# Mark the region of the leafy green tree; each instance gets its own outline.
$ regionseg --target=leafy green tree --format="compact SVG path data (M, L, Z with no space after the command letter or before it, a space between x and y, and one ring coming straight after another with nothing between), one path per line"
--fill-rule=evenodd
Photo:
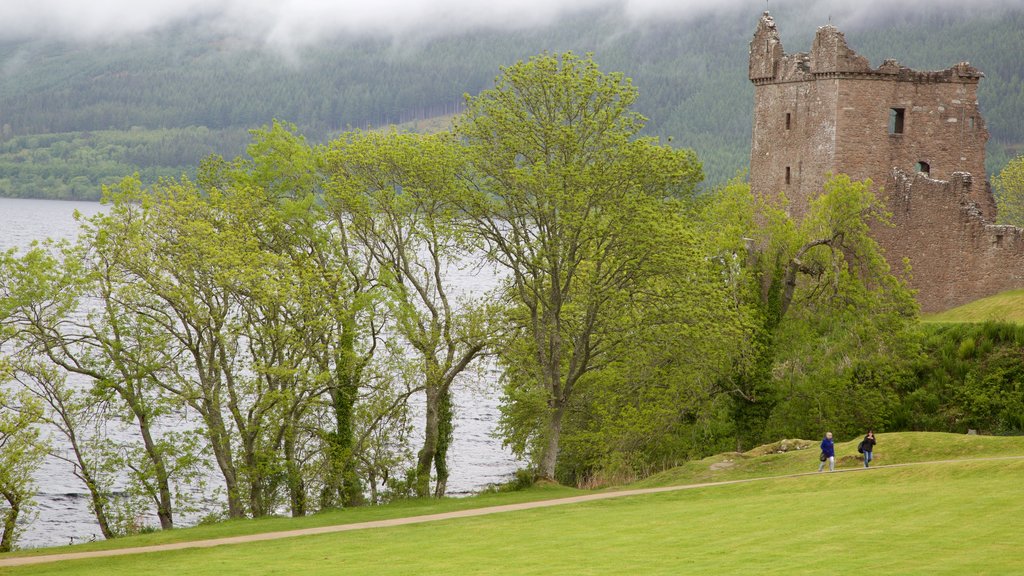
M108 539L116 536L116 529L110 520L110 486L108 475L104 473L109 467L96 448L96 437L90 437L90 422L99 415L99 402L67 385L67 372L59 369L50 357L65 358L70 343L79 339L78 333L73 334L69 329L75 323L70 320L77 312L84 274L63 267L58 259L42 247L36 247L19 257L13 250L0 257L0 324L12 378L24 391L32 394L48 408L42 419L65 437L73 455L69 457L58 451L54 456L71 464L75 475L84 483L90 494L91 504L101 532Z
M327 236L321 229L322 213L314 203L318 187L317 151L294 133L294 127L274 121L271 127L253 131L254 138L249 148L250 159L226 163L215 157L208 158L199 172L199 181L216 227L240 253L224 276L231 299L237 304L235 321L244 350L241 356L250 367L239 380L253 405L247 412L248 423L236 426L241 433L242 471L246 479L250 512L256 516L268 515L280 504L282 484L293 516L306 514L308 495L307 464L317 448L308 445L302 430L312 428L312 412L320 394L322 375L310 360L309 338L320 331L323 304L309 293L310 284L319 280L318 256L323 256Z
M243 279L232 275L248 255L239 249L238 239L218 230L214 212L191 182L168 182L152 193L142 190L138 180L126 179L120 186L107 190L108 211L93 218L96 234L110 250L108 255L117 265L124 282L137 287L131 307L160 328L165 345L162 353L175 360L167 364L171 369L169 377L159 383L168 392L185 402L201 416L211 451L224 477L230 517L241 517L245 510L242 499L243 479L234 455L234 426L245 427L264 412L249 412L241 370L238 325L233 315L235 303L230 294L230 283Z
M484 351L490 337L482 304L457 296L450 274L473 257L474 244L461 227L455 207L463 169L460 150L449 135L422 136L394 133L353 133L333 143L330 159L332 182L326 199L336 211L349 214L352 236L378 264L382 283L390 295L395 330L408 344L413 356L412 369L419 383L409 388L426 393L424 441L417 458L416 493L420 497L429 495L431 465L436 469L435 496L442 497L447 479L446 453L451 441L452 419L451 396L454 383ZM396 345L392 353L402 354Z
M28 511L37 488L34 474L42 462L47 450L47 444L38 425L43 421L42 406L38 399L25 391L11 392L0 386L0 494L3 498L0 509L3 516L0 534L0 552L9 552L14 549L20 528L18 520ZM6 383L9 374L9 367L0 361L0 384Z
M992 183L997 206L997 223L1002 224L1009 224L1024 228L1024 156L1018 156L1017 158L1009 161L999 174L992 177Z
M273 449L282 451L293 515L303 513L307 490L320 486L321 507L358 505L363 499L363 480L359 476L364 450L377 449L379 455L395 446L374 444L384 438L405 438L400 426L393 435L378 430L386 422L402 421L408 392L398 393L392 383L393 373L376 358L382 347L382 332L389 318L385 311L380 265L357 234L349 214L332 201L322 202L329 175L323 148L310 146L292 125L275 121L271 126L254 131L248 159L226 163L212 156L200 171L200 182L212 198L225 198L224 207L246 226L242 231L265 257L251 259L252 281L237 282L232 289L243 313L241 324L257 372L272 394L279 417L268 420L283 426L270 434ZM266 279L266 258L276 261L274 279ZM317 444L304 441L302 430L316 430ZM322 421L321 404L324 395L331 422ZM271 473L262 477L271 482L279 474ZM382 457L370 460L381 462L394 460Z
M869 231L872 221L884 226L888 216L871 190L871 182L852 182L845 174L830 178L820 196L813 199L803 220L797 224L786 215L784 198L752 198L746 185L735 182L721 191L709 214L708 226L730 221L731 237L721 238L740 255L740 286L749 326L737 363L721 380L720 389L732 399L732 416L740 449L763 440L770 425L782 433L815 431L858 409L842 403L851 398L862 400L878 391L879 380L868 376L882 357L913 354L909 332L918 317L916 303L904 280L893 274ZM870 427L872 415L866 413L858 424ZM855 391L858 382L867 389Z
M66 437L74 453L73 460L63 456L88 488L101 532L109 539L118 532L109 519L110 490L116 468L127 475L130 488L155 509L162 528L173 529L175 508L172 484L186 485L197 476L195 451L157 431L172 408L155 382L167 374L162 340L155 326L125 305L132 300L132 287L121 280L101 240L89 234L95 230L85 225L81 242L73 246L61 244L33 248L19 259L8 253L1 263L6 280L2 289L5 314L1 321L13 336L9 343L18 381L51 409L46 420ZM138 435L118 443L90 425L97 420L121 421ZM87 388L78 392L66 384L67 375L83 376Z
M685 204L676 211L664 210L657 222L649 224L657 230L658 253L649 258L638 288L612 300L609 310L621 335L607 356L612 360L580 381L563 433L564 442L560 476L572 479L585 487L625 483L702 454L716 442L715 417L718 406L716 385L721 374L731 366L737 353L736 343L745 335L744 317L736 307L728 274L733 259L715 254Z
M326 467L321 494L321 507L348 506L362 503L363 485L357 473L359 454L365 440L373 436L374 420L389 418L383 415L368 416L372 422L361 431L357 406L362 394L391 393L390 383L383 382L372 392L371 382L387 379L373 365L382 343L381 332L385 323L378 279L378 265L352 235L347 214L321 202L328 177L322 149L310 146L291 125L275 121L271 126L254 132L254 140L248 151L251 160L239 162L221 173L219 187L257 187L279 203L287 224L273 244L263 244L291 261L290 289L279 292L290 299L286 310L275 313L285 327L301 339L301 355L312 364L308 369L310 377L327 393L333 424L317 428L325 445ZM373 405L401 411L402 402L384 401ZM202 172L208 179L218 171L207 169Z
M592 59L568 53L556 56L544 54L503 69L495 87L467 100L467 111L456 121L456 132L468 144L477 192L465 202L464 211L486 243L489 257L508 272L504 296L516 309L510 317L517 326L516 336L504 348L503 361L510 370L511 399L526 394L544 413L531 433L532 452L541 478L555 478L562 423L577 384L586 374L609 361L610 344L621 335L612 331L608 302L639 287L646 263L660 248L652 231L661 214L664 197L689 195L701 178L700 166L691 152L671 149L637 137L644 119L631 109L638 93L622 74L603 74Z

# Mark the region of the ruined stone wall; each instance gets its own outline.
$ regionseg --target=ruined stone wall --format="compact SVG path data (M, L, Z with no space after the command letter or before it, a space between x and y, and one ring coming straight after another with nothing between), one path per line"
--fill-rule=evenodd
M976 174L984 181L985 146L988 135L979 112L976 93L977 76L967 76L962 79L952 74L950 79L936 80L926 72L899 79L886 74L874 74L837 80L838 109L835 171L847 174L858 181L869 177L878 186L889 187L888 177L894 167L916 173L920 162L927 165L929 176L948 181L956 171ZM984 185L974 187L972 197L988 220L995 220L995 203ZM903 110L902 133L893 133L890 125L894 109Z
M1024 231L1014 226L993 225L983 217L981 209L973 200L975 186L984 186L984 182L976 182L970 174L959 172L952 174L949 181L933 179L919 173L914 174L894 169L889 205L892 215L892 227L875 226L871 233L890 255L907 255L911 261L913 280L912 285L919 290L917 298L924 312L941 311L1010 289L1024 287ZM889 257L891 265L899 265L899 260Z
M754 195L785 193L791 202L790 214L802 218L811 199L820 194L828 174L844 173L856 180L869 179L894 214L895 228L876 227L873 232L894 270L901 270L903 258L910 258L919 301L926 312L945 309L1011 288L1024 286L1024 246L1019 229L994 226L996 206L985 179L985 145L989 137L978 107L977 86L983 74L964 62L937 72L917 72L890 60L873 69L867 60L848 47L844 35L831 25L819 28L809 53L786 54L773 19L765 12L750 44L750 78L756 89L749 179ZM918 169L928 172L914 179Z

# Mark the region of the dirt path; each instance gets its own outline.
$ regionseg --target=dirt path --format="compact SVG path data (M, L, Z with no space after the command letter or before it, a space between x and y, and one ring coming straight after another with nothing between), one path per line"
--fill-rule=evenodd
M0 558L0 568L63 561L196 548L205 548L224 545L246 543L300 536L324 534L366 529L397 526L451 519L471 517L624 497L737 484L815 475L822 474L817 472L807 472L787 475L702 483L676 486L606 492L555 499L473 509L426 515L286 531L272 532L233 537L87 552L77 552L9 558ZM1023 456L933 461L879 466L868 469L861 468L837 469L834 473L861 472L878 469L923 465L1002 460L1022 460Z

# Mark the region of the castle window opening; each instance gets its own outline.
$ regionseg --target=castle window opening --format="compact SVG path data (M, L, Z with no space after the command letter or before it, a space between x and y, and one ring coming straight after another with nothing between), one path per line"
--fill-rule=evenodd
M930 173L930 166L927 162L923 161L918 161L916 165L916 171L929 175Z
M791 183L791 169L789 166L785 167L785 184L788 185Z
M904 108L891 108L890 112L889 131L890 134L901 134L904 132L905 110Z
M790 131L791 127L791 113L786 113L785 118L785 129Z

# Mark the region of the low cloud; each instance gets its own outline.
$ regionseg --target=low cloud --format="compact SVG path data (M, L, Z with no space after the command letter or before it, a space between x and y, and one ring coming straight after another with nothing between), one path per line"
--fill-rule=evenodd
M399 38L405 36L432 36L478 29L526 28L552 23L559 17L581 11L615 7L622 11L625 26L641 24L653 18L685 21L721 11L750 13L752 24L766 7L831 21L842 27L919 10L938 11L954 10L964 3L960 0L863 0L851 3L845 0L769 0L540 0L373 0L147 0L143 3L136 0L16 0L0 2L0 40L50 39L76 42L111 41L172 26L194 25L272 45L301 46L339 35L370 34ZM1004 7L1018 7L1015 0L971 0L971 11L983 11Z

